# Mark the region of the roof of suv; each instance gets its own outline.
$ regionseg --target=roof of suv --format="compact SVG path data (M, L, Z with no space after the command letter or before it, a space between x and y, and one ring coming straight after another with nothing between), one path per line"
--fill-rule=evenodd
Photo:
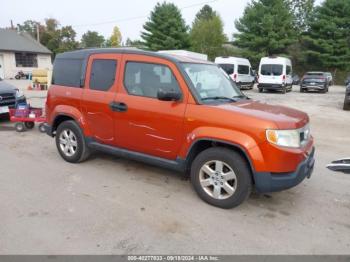
M85 49L74 51L62 53L57 55L56 58L61 59L80 59L84 60L93 54L106 54L110 53L123 54L137 54L150 56L155 57L163 58L171 61L176 63L178 62L193 63L212 64L212 62L193 58L183 56L175 55L170 55L162 53L154 52L150 51L146 51L134 48L96 48L92 49Z

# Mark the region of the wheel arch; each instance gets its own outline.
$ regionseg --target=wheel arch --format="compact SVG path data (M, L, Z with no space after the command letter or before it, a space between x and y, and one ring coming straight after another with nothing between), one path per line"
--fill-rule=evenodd
M253 183L255 184L254 175L254 166L252 161L249 155L246 151L241 145L230 142L224 141L224 140L208 138L202 138L197 140L190 146L186 158L186 167L185 165L186 174L190 174L191 165L196 156L203 151L209 148L214 147L224 147L233 150L241 155L247 162L250 170Z

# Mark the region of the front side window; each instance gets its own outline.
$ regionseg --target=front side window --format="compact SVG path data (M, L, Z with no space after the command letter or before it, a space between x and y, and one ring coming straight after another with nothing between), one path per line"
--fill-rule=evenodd
M93 90L104 91L108 91L112 86L115 80L115 76L117 67L117 62L116 60L108 59L97 59L93 60L90 78L90 89Z
M265 64L261 65L261 73L262 75L271 76L278 76L282 75L283 71L283 65L273 64Z
M15 53L16 67L38 67L37 59L37 55L32 53Z
M234 72L234 65L232 64L219 64L219 65L228 75L232 75Z
M174 75L169 67L164 65L139 62L127 62L125 71L124 80L124 85L126 89L129 94L134 95L148 97L153 98L157 98L157 94L160 89L167 91L181 92L177 81Z
M218 66L210 64L201 64L183 63L182 65L186 73L190 79L197 94L203 102L205 101L218 100L228 98L242 97L243 95L233 82L231 81L229 76L221 69Z

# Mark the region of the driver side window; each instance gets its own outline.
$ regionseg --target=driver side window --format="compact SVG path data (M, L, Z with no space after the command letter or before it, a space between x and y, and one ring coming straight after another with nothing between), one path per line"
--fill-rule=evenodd
M127 62L124 77L124 85L129 95L133 95L153 98L157 98L157 94L159 89L176 91L181 92L177 81L170 68L164 65L158 64L147 63L139 62Z

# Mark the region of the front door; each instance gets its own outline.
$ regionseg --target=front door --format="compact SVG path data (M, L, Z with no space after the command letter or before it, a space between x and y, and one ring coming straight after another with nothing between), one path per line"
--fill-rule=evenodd
M101 143L115 145L116 142L114 134L114 114L110 103L115 99L117 88L119 67L121 55L119 54L96 54L90 56L87 66L85 84L82 101L82 110L88 126L88 132L93 139Z
M115 114L115 126L117 141L118 145L123 148L168 159L175 159L180 149L183 137L183 123L188 93L181 75L173 64L166 60L159 58L153 58L150 63L150 56L134 55L124 55L121 71L124 72L123 80L120 86L120 90L115 99L116 104L125 107ZM157 93L160 88L164 90L174 90L182 93L182 99L179 101L161 101L157 99Z
M4 79L4 68L3 59L3 55L0 55L0 79Z

